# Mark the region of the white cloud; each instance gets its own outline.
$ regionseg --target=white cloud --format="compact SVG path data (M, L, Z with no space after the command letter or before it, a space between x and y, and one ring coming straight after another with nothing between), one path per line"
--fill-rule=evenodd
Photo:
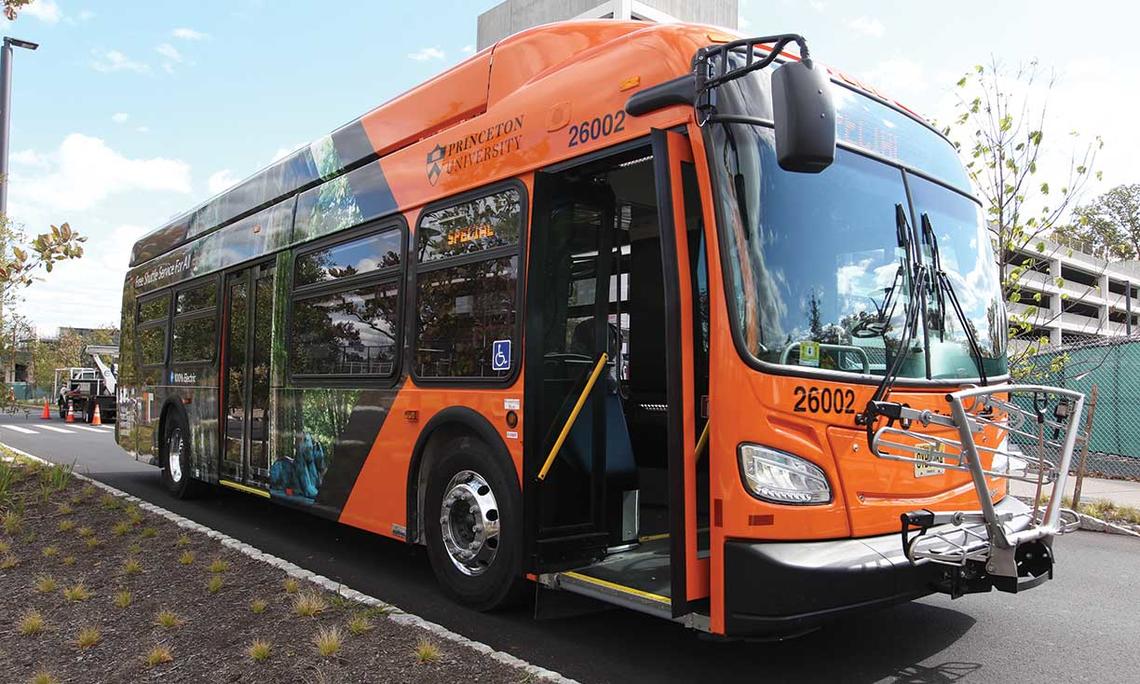
M96 50L92 53L95 58L90 65L98 72L107 73L122 71L129 71L142 74L150 73L150 68L147 64L133 60L119 50L112 50L106 51Z
M31 16L45 23L54 24L59 22L62 18L62 12L54 0L35 0L19 11L22 16Z
M71 133L64 139L57 151L48 156L47 173L31 176L14 173L10 195L24 205L50 213L80 211L89 209L112 195L145 191L165 191L187 194L191 192L190 166L179 160L163 158L137 159L128 158L109 147L103 140L79 133Z
M442 60L445 56L444 51L437 47L426 47L407 55L409 58L415 61Z
M119 112L112 115L111 119L114 123L118 124L122 124L126 122L129 118L129 114L123 112Z
M881 21L876 18L870 18L865 16L861 16L848 23L849 28L856 32L872 38L881 38L885 33L885 28Z
M820 0L809 0L809 6L815 11L821 13L825 12L827 8L827 3Z
M475 52L475 47L469 44L464 46L461 50L462 54L470 55Z
M273 163L282 159L303 147L307 147L309 143L300 143L287 147L279 147L275 152L270 162Z
M10 154L10 159L13 163L36 167L47 167L49 162L46 157L40 154L33 149L27 149Z
M172 30L171 35L175 38L183 40L197 41L209 39L209 34L203 33L190 28L180 27Z
M142 133L147 133L150 131L149 127L145 126L138 126L136 129L137 132Z
M908 58L902 57L895 57L881 62L874 68L865 74L865 81L888 96L899 101L915 101L917 96L925 92L929 86L929 80L926 75L923 65Z
M168 43L162 43L155 48L156 52L166 58L174 62L179 63L183 61L183 56L174 46Z
M207 181L208 190L211 195L215 195L237 184L240 179L229 169L223 169L210 175Z

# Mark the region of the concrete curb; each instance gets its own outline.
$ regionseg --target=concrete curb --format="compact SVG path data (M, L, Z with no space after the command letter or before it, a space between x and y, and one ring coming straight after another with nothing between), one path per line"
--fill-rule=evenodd
M325 577L304 569L286 560L279 558L213 529L122 491L81 473L73 472L74 476L128 502L135 503L142 509L158 515L183 528L201 533L255 560L269 564L280 569L292 577L310 582L328 591L333 592L347 599L372 607L380 607L388 611L388 618L399 624L413 626L430 632L442 639L464 646L504 664L520 669L535 678L560 684L577 684L576 680L571 679L554 671L534 665L513 655L497 650L486 644L469 639L442 626L401 610L397 607ZM48 465L59 465L11 446L0 442L0 446L18 455Z
M1080 522L1079 530L1100 532L1140 538L1140 525L1130 526L1126 524L1109 522L1090 515L1077 512ZM1031 507L1033 503L1032 498L1021 497L1019 495L1017 498Z

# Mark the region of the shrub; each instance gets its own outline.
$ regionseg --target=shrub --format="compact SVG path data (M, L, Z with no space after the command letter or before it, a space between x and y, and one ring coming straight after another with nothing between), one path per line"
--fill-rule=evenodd
M271 655L271 643L260 639L255 639L250 645L247 650L249 657L253 660L258 662L266 660Z
M348 621L347 626L348 630L354 635L360 635L372 629L372 623L364 613L357 613Z
M148 667L154 667L160 664L168 663L173 660L173 656L169 647L161 644L156 644L146 655L144 660Z
M342 636L338 627L326 627L319 629L314 639L314 643L320 655L325 657L329 657L336 654L340 651L342 642Z
M101 639L101 633L99 629L94 627L85 627L78 632L75 643L81 649L87 649L97 644Z
M44 575L36 578L35 585L36 590L41 593L53 593L58 587L58 582L51 576Z
M81 582L69 587L65 588L63 592L64 597L70 601L76 602L88 600L91 595L89 591L82 582Z
M114 605L119 608L126 608L132 603L132 596L130 592L125 590L119 590L114 597Z
M436 644L425 638L421 638L415 648L414 653L419 663L432 663L438 661L440 657L440 650Z
M19 633L23 636L30 636L38 634L44 631L46 627L46 621L40 612L35 609L30 609L21 616L18 628Z
M171 629L180 626L184 621L177 615L174 612L167 609L161 609L156 615L155 620L155 624L166 629Z
M293 612L299 616L306 617L313 617L321 613L327 608L327 604L325 600L319 593L311 592L304 592L297 595L293 603Z

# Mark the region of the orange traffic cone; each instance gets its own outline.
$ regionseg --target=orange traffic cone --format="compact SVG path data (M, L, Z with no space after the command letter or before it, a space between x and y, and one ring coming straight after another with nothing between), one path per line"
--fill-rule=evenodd
M48 399L45 397L43 408L41 415L41 419L51 419L51 414Z
M96 403L91 424L91 425L96 426L102 425L99 405Z
M65 422L69 423L73 423L75 420L73 404L69 399Z

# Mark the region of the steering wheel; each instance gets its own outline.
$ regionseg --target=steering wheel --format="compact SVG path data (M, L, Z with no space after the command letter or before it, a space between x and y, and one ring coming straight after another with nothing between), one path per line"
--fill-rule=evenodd
M854 338L862 339L866 339L882 337L888 328L889 322L873 319L862 319L851 328L850 333Z

